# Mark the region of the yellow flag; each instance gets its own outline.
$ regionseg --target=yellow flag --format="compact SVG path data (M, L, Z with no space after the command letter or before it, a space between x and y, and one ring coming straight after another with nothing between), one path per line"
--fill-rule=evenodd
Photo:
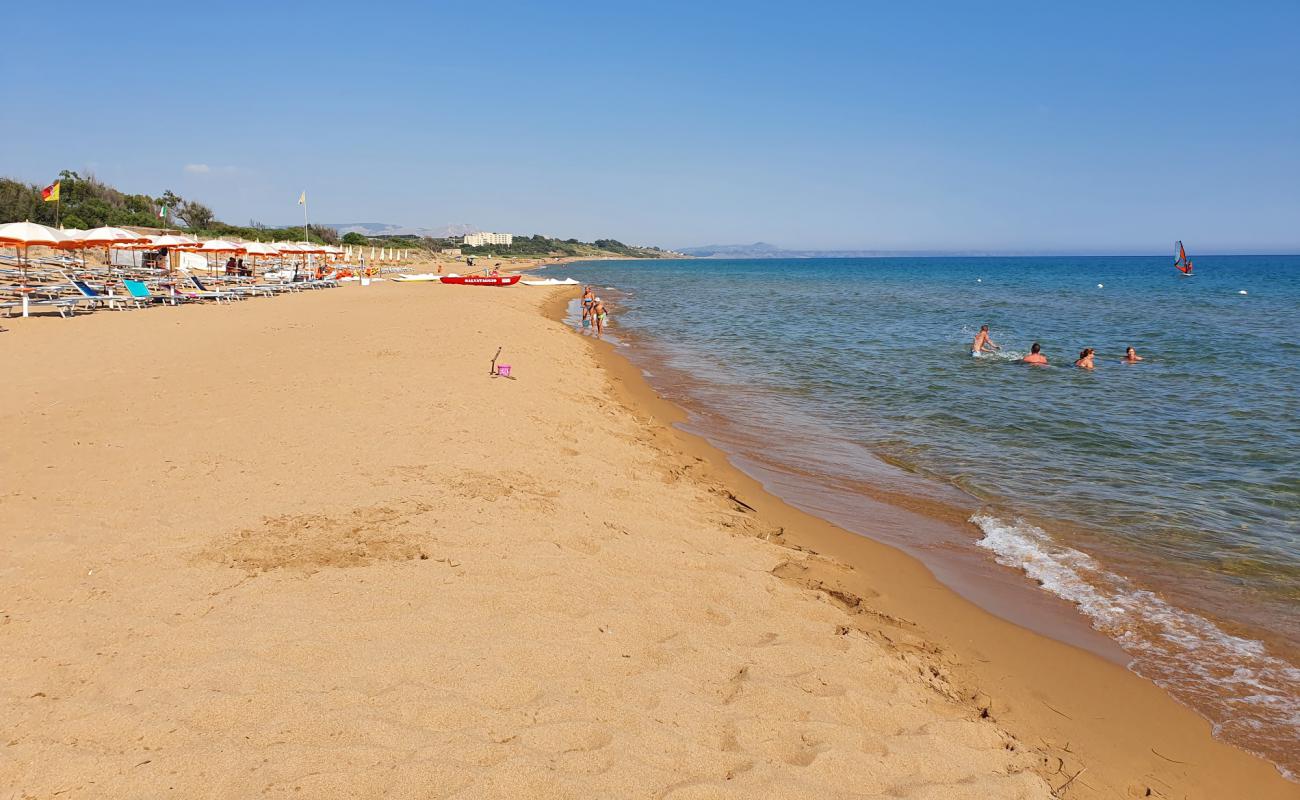
M60 197L60 182L56 181L51 186L47 187L42 190L42 197L44 202L57 202Z
M298 201L298 204L305 205L306 199L306 191L302 192Z

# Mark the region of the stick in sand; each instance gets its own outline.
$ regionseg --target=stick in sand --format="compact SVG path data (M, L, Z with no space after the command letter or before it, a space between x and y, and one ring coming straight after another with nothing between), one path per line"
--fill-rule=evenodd
M496 353L492 358L490 370L489 374L495 376L497 373L496 367L496 363L501 353L503 348L499 347Z

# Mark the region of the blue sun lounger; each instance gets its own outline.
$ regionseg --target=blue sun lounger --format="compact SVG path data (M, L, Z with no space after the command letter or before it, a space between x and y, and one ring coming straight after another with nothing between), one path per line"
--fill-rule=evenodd
M142 303L147 302L170 303L174 305L186 299L183 295L164 296L152 294L145 282L124 278L123 282L128 292L133 299Z

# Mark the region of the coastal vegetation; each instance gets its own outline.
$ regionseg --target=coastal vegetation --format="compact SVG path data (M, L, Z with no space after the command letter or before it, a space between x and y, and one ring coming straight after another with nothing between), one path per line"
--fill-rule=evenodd
M107 226L128 226L150 228L180 228L201 237L216 237L266 241L303 240L303 226L270 227L256 221L238 225L219 220L210 206L167 190L158 196L125 193L93 176L66 170L59 174L60 198L56 220L56 204L42 200L42 186L0 176L0 222L28 220L50 226L85 229ZM615 239L600 239L586 243L573 238L563 240L539 235L515 236L511 245L462 246L459 237L438 238L423 236L368 236L356 230L341 236L335 228L310 224L307 235L312 242L434 251L459 247L467 255L490 257L516 257L663 258L678 255L656 247L629 246Z
M572 238L562 240L535 234L530 236L515 236L511 245L490 245L461 247L462 252L467 255L527 257L531 258L548 257L585 257L668 258L677 255L661 248L631 246L614 239L598 239L593 242L584 242Z
M151 228L182 228L201 237L233 237L250 240L303 240L302 226L273 228L254 221L242 226L219 221L210 207L198 201L182 197L168 189L158 196L125 193L91 175L83 176L76 172L65 170L59 174L60 196L56 221L56 204L43 201L41 186L21 182L11 178L0 178L0 221L30 221L50 226L60 225L66 228L88 229L104 226L127 226ZM332 227L309 226L309 237L312 242L335 244L339 242L338 233Z

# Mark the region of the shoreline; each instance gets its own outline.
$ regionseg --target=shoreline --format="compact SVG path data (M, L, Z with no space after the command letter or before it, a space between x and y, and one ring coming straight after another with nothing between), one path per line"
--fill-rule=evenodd
M756 488L697 439L670 428L673 407L654 398L632 364L549 318L574 292L477 289L383 282L234 303L105 312L70 320L24 319L1 338L13 375L0 389L0 415L12 435L0 460L16 491L1 495L0 703L10 721L0 783L28 796L252 796L783 797L1080 798L1125 796L1290 797L1295 791L1266 763L1211 740L1203 722L1124 670L991 617L942 587L912 558L799 513ZM1084 688L1059 699L1022 673L1031 664ZM1093 745L1144 711L1153 708L1147 728L1121 729L1108 750ZM490 377L489 360L503 345L511 379ZM926 614L959 627L936 631Z
M788 504L740 468L701 435L682 429L688 412L657 394L637 365L609 343L581 334L564 322L573 293L559 292L543 307L546 316L587 341L619 400L709 490L735 500L739 512L752 515L761 529L783 531L775 543L819 556L815 565L780 576L793 583L840 600L845 612L870 635L891 635L885 629L903 631L934 647L933 654L949 667L971 712L990 717L1024 742L1040 742L1042 752L1059 761L1062 780L1070 780L1071 796L1144 796L1181 792L1188 797L1293 797L1298 790L1268 760L1213 737L1210 722L1119 662L1079 643L1068 643L1006 620L945 585L914 556L893 545L854 533Z

